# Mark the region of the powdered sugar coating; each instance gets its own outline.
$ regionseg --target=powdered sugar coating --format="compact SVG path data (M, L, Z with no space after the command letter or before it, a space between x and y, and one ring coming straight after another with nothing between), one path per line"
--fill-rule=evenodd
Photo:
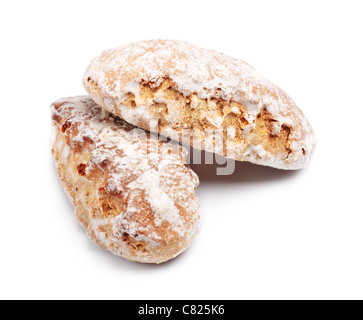
M141 262L162 262L176 256L186 249L199 231L202 215L201 209L195 191L199 181L193 170L185 166L187 151L175 143L161 141L143 130L138 129L115 117L98 107L91 98L86 96L60 99L52 105L53 122L57 129L57 137L53 151L62 181L68 187L68 191L76 206L78 217L85 227L91 239L106 249L125 258Z
M182 41L164 40L152 40L140 42L106 51L92 61L84 76L83 82L90 95L99 105L123 118L128 122L138 126L150 122L156 118L149 108L154 103L162 103L162 97L154 96L151 102L139 99L141 86L146 83L153 88L158 88L166 78L173 82L173 88L185 96L191 109L198 109L198 103L193 97L208 100L209 105L213 99L239 103L244 112L244 118L248 121L248 125L243 129L246 136L245 143L236 142L230 146L233 158L243 161L249 161L259 164L285 169L296 169L304 167L309 161L315 148L316 142L314 133L308 121L292 99L282 90L269 81L248 64L242 61L212 50L203 49ZM247 134L256 127L256 117L264 111L269 112L275 124L271 131L278 134L280 128L286 126L291 129L289 137L289 156L273 153L258 145L254 145L248 141ZM170 125L158 130L162 134L172 138L178 137L179 132L176 128L182 120L179 107L173 107L169 101L167 114L162 115ZM221 127L224 119L211 104L210 112L203 116L217 129ZM193 128L193 134L201 143L206 150L225 155L222 149L212 150L208 147L211 143L203 132L198 132L199 129ZM125 104L131 93L135 97L136 107L131 109ZM236 109L230 111L236 114Z

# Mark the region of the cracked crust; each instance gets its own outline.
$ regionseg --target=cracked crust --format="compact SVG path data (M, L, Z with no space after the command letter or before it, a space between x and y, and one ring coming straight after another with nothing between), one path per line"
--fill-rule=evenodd
M52 151L60 179L65 189L75 205L77 218L85 228L90 239L106 250L129 260L146 263L160 263L173 258L185 250L191 243L200 229L202 214L199 202L194 193L199 182L197 175L185 165L186 149L168 141L161 141L143 130L138 129L103 110L94 103L90 97L72 97L59 100L51 105L53 124L57 133Z
M315 135L307 119L291 98L282 90L257 73L253 68L243 61L235 59L212 50L205 50L181 41L157 40L145 41L106 51L92 61L83 78L84 86L96 103L132 124L193 146L198 149L203 149L234 159L284 169L302 169L310 160L316 145Z

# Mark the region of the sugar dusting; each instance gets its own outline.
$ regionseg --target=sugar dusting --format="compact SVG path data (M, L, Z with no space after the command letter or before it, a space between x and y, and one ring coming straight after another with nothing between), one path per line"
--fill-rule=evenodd
M249 123L245 130L250 131L254 128L257 115L264 109L268 111L276 122L281 125L290 126L291 152L288 159L282 159L275 157L266 150L249 146L253 152L246 150L242 151L238 145L232 147L237 160L248 161L285 169L295 169L304 167L309 161L315 148L316 142L313 130L304 115L291 98L282 90L270 82L246 62L212 50L203 49L183 41L163 40L143 41L106 51L92 61L84 76L83 82L85 87L93 98L104 108L121 116L127 121L135 125L149 122L155 118L147 104L139 99L140 85L146 83L156 88L167 78L172 80L174 89L189 97L196 95L201 99L207 99L212 107L212 99L221 99L240 103L246 110L245 118ZM176 109L171 108L174 112L166 115L166 119L171 125L161 133L172 138L175 134L175 128L180 120ZM211 108L211 112L207 120L218 127L223 121L215 108ZM132 109L128 108L124 103L130 92L135 96L136 107ZM102 97L95 95L88 82L89 78L95 83ZM191 98L190 108L198 108L198 103ZM207 150L213 152L221 153L221 150ZM278 132L279 128L275 128L273 132Z
M140 129L136 128L122 120L113 116L96 105L90 97L82 97L64 98L59 100L52 105L53 117L61 117L65 122L71 125L72 134L67 135L70 147L76 150L80 143L84 147L88 142L91 153L91 157L85 170L86 177L91 175L94 169L107 171L105 185L109 194L119 194L126 200L124 209L110 220L106 218L94 218L89 211L90 224L87 229L89 234L94 234L99 243L115 251L116 246L111 243L119 243L124 233L134 237L136 241L145 241L152 247L159 247L160 241L165 240L165 234L173 234L186 240L195 236L199 229L202 214L198 199L195 196L195 190L199 182L198 178L192 170L185 166L186 150L177 144L170 142L163 142ZM65 163L70 154L70 148L58 145L62 155L61 163ZM107 238L105 232L99 228L107 225L111 227L112 235ZM84 202L84 194L78 194L76 201ZM99 189L96 194L99 202L102 196ZM151 224L145 222L144 216L151 220ZM182 206L183 212L179 211Z

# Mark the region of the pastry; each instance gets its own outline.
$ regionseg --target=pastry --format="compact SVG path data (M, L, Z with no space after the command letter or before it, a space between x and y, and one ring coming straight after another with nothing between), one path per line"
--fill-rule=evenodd
M52 121L56 134L52 151L60 179L66 191L74 203L77 218L87 231L89 238L101 247L129 260L145 263L160 263L176 257L189 246L198 233L202 219L202 211L195 193L199 180L195 173L185 164L187 154L186 150L177 144L167 140L162 141L155 136L143 130L138 129L97 106L89 96L62 98L51 105Z
M150 131L157 132L172 139L191 145L196 148L214 152L229 158L282 169L299 169L305 167L311 158L316 144L314 132L306 117L293 100L281 89L256 72L254 68L242 61L212 50L206 50L182 41L160 40L149 40L105 51L92 61L83 78L85 88L96 103L106 110L134 125Z

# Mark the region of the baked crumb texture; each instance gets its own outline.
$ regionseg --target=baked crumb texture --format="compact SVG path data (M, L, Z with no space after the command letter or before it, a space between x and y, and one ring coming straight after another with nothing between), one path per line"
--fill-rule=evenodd
M173 258L185 250L191 243L200 229L202 214L199 202L195 195L196 188L199 183L198 177L185 163L187 154L185 149L169 141L162 141L150 134L129 124L98 107L89 96L62 98L51 105L52 119L56 134L52 152L55 160L60 180L75 206L77 218L85 228L90 239L106 250L129 260L146 263L160 263Z
M285 92L260 75L248 64L212 50L202 49L181 41L155 41L145 41L106 51L92 61L83 78L84 86L96 103L105 109L132 124L147 130L153 131L187 144L234 159L284 169L302 169L310 160L316 145L316 139L312 128L303 113Z

